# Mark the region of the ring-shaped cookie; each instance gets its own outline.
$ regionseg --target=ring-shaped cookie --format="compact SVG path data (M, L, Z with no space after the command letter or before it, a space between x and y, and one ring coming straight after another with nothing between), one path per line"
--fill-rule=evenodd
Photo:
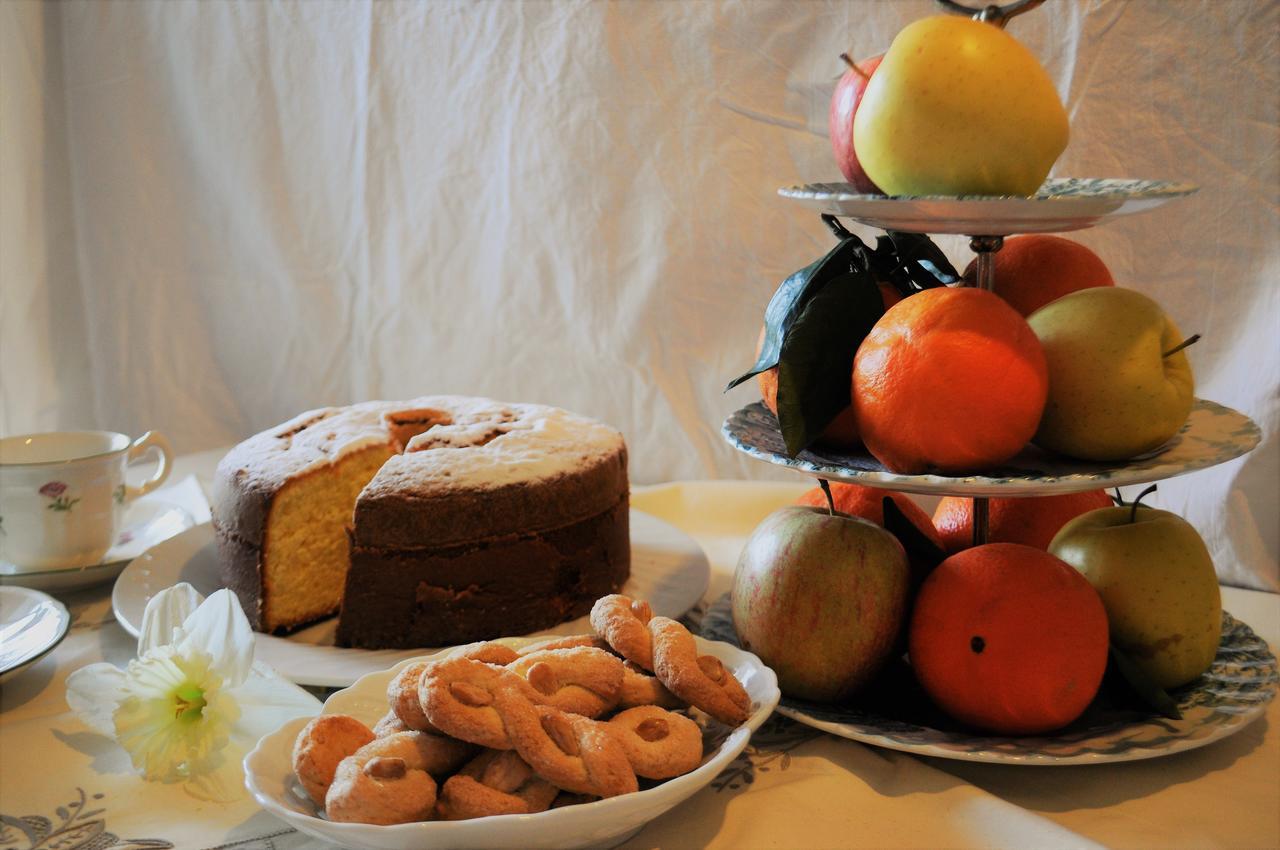
M331 821L385 825L428 820L436 806L437 786L431 771L443 772L454 769L466 756L457 759L457 742L415 731L410 731L374 740L343 760L338 767L325 799L325 814Z
M375 734L364 723L351 716L332 714L315 717L305 725L296 738L292 752L292 764L296 775L308 795L317 806L324 807L326 794L334 778L336 770L341 761L375 739Z
M700 764L703 754L703 738L699 725L686 716L648 704L620 712L606 722L605 726L621 744L636 774L641 777L660 780L682 775L691 771Z

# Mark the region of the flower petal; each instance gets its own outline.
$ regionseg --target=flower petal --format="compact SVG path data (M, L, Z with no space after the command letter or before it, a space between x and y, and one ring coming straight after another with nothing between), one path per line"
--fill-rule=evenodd
M218 753L216 761L208 765L198 773L190 776L184 784L184 789L188 794L197 799L218 802L233 802L246 796L247 790L244 780L242 761L245 751L240 747L228 745Z
M174 629L182 625L202 603L204 597L188 583L181 582L159 592L149 600L144 611L138 645L138 655L142 656L156 647L167 645L175 642Z
M101 662L85 666L71 673L66 680L66 699L69 706L85 724L103 734L114 737L115 733L113 715L122 697L125 683L125 673L109 663Z
M253 672L242 685L230 692L241 708L240 716L231 732L234 743L250 748L263 736L275 730L293 718L319 714L322 706L319 700L301 688L281 678L267 666L261 663L253 665Z
M213 667L222 677L225 687L233 688L239 686L249 674L253 663L254 635L239 602L232 592L224 588L212 594L182 624L182 635L176 645L178 652L184 654L192 650L205 651L213 657Z

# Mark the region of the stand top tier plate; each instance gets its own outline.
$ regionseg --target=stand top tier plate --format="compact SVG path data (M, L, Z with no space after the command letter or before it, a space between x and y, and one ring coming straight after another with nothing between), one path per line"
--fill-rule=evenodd
M760 402L750 404L730 416L722 427L722 434L733 447L757 459L825 479L922 494L1013 497L1059 494L1157 481L1220 464L1250 452L1262 437L1258 425L1241 413L1209 401L1198 399L1186 423L1176 436L1155 452L1121 463L1101 463L1071 460L1051 455L1030 445L1001 467L966 476L948 476L932 474L909 475L891 472L863 450L853 454L819 447L788 457L776 417Z
M818 183L779 188L779 194L823 213L846 217L880 229L919 233L997 236L1025 233L1064 232L1086 228L1113 217L1145 212L1175 198L1187 196L1199 190L1195 185L1177 182L1096 178L1056 178L1048 180L1034 196L893 196L859 194L849 183Z

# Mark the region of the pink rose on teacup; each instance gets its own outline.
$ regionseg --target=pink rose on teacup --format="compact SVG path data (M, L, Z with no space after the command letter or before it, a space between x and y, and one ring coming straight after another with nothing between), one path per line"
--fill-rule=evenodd
M67 484L59 481L50 481L39 488L38 493L52 500L46 508L58 512L69 512L75 504L79 502L80 498L69 498L63 494L67 491Z
M66 491L67 487L65 483L57 481L50 481L39 488L38 493L49 498L55 498L62 495Z

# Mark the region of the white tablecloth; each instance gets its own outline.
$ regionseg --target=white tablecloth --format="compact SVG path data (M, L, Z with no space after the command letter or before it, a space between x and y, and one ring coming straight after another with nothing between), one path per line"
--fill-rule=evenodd
M1203 748L1148 761L1077 767L1019 767L923 758L875 748L817 732L776 715L755 737L749 750L715 783L651 824L623 846L628 848L913 847L983 848L1132 847L1279 847L1280 839L1280 702L1271 702L1265 717L1225 740ZM133 775L123 752L82 725L66 708L64 678L81 665L105 659L122 665L133 653L134 641L113 621L107 586L65 597L75 617L72 632L54 652L3 685L0 697L0 848L50 847L32 837L61 829L62 850L102 850L109 847L245 848L275 850L317 846L258 809L251 800L229 805L197 802L175 787L143 782ZM704 547L714 568L708 600L726 591L743 539L760 518L798 493L804 485L727 482L696 482L637 489L632 504L686 530ZM1280 596L1224 587L1224 606L1275 646L1280 643ZM195 471L207 480L217 453L181 459L177 474Z

